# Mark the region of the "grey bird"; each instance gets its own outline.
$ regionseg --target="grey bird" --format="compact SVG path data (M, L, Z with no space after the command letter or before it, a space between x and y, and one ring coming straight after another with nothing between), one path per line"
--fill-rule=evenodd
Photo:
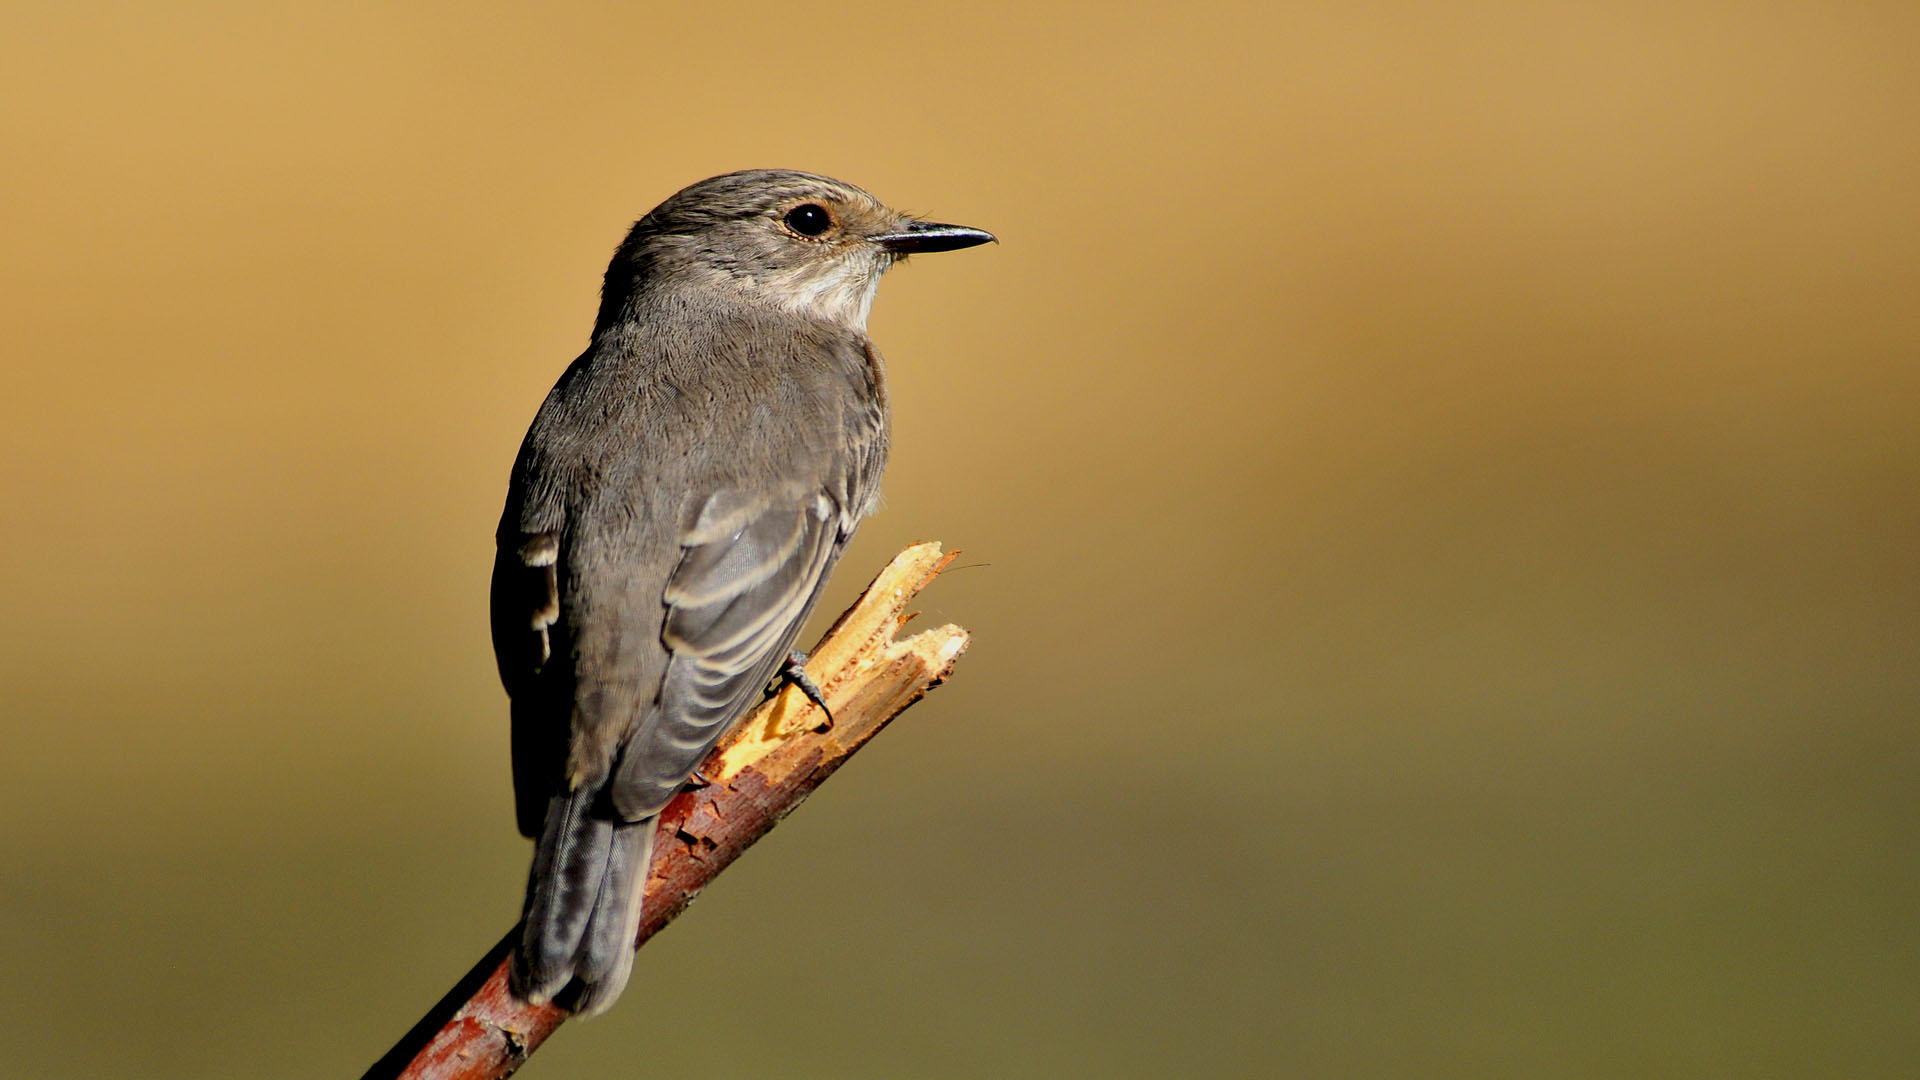
M511 705L513 774L519 830L536 841L510 984L520 997L590 1015L606 1010L629 980L656 817L717 740L789 666L792 644L844 547L877 498L891 434L883 362L864 329L881 273L909 254L965 248L995 239L985 231L912 219L843 182L796 171L747 171L715 177L681 190L636 222L610 263L590 344L545 398L518 453L498 534L490 600L493 644Z

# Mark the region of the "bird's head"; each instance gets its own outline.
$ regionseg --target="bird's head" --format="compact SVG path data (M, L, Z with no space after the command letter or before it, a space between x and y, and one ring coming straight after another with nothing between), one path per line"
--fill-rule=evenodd
M786 170L755 170L718 176L684 188L647 214L634 227L609 268L600 321L622 313L636 288L687 286L711 296L725 296L864 329L879 278L890 265L912 253L954 250L995 240L992 234L973 228L922 221L889 208L858 187L818 175Z

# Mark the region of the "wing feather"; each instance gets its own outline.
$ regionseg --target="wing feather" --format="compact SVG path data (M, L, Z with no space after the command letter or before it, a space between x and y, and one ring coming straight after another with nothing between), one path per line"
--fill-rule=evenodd
M512 757L517 819L522 835L539 836L555 780L561 773L566 746L564 726L556 732L551 716L566 716L571 680L566 664L551 665L556 633L564 635L558 574L559 531L515 532L502 533L496 554L491 593L492 633L500 675L512 701Z
M615 807L629 818L651 813L668 800L728 726L753 704L784 660L845 539L830 501L822 494L814 498L770 503L721 536L688 546L665 591L669 608L661 636L671 653L658 699L626 746L611 791Z

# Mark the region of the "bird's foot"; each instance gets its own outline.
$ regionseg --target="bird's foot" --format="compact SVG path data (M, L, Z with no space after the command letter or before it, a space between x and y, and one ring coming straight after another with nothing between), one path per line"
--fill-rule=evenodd
M797 649L791 649L779 675L784 682L792 684L825 714L826 720L817 730L823 731L830 730L834 722L832 713L821 690L806 672L807 654Z

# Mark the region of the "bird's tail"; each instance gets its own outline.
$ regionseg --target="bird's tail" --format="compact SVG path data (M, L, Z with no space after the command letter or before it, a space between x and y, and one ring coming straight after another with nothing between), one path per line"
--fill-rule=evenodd
M556 999L575 1014L589 1016L605 1011L619 996L630 977L656 818L621 824L590 812L597 793L583 791L553 797L531 867L521 940L510 969L513 990L520 998L537 1003Z

